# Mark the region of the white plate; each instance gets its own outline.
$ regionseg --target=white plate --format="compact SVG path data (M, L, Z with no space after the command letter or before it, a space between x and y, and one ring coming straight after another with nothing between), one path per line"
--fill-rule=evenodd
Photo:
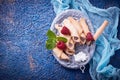
M75 61L75 60L73 56L68 56L70 57L70 61L67 61L61 60L54 55L54 52L53 54L55 58L56 58L59 63L65 67L75 69L81 68L79 67L84 66L88 63L89 63L89 62L92 57L95 50L95 42L93 42L90 46L84 45L80 46L82 45L76 45L75 50L75 54L76 54L81 51L86 53L88 56L88 60L85 62L78 62L80 63L76 62ZM50 29L57 34L57 30L55 28L55 24L61 24L64 19L70 16L74 18L79 19L82 17L84 17L86 20L90 30L92 34L94 34L94 30L90 21L89 18L84 15L81 11L72 9L68 9L70 10L66 10L57 15L53 21L51 26Z

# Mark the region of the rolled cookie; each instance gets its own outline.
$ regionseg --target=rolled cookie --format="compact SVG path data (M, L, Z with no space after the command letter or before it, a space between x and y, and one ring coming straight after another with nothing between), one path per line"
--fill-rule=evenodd
M80 23L86 36L86 41L94 41L94 39L92 33L90 31L85 19L84 18L80 18Z
M54 54L60 59L65 60L69 60L69 57L61 50L56 47L53 49Z
M90 33L90 31L85 19L84 18L80 18L80 23L85 34L86 36L89 31Z
M80 40L79 35L77 31L71 23L70 20L66 19L65 18L63 22L64 26L65 26L70 30L72 38L74 42L80 42Z
M94 37L94 40L97 40L100 35L101 35L105 28L108 24L108 21L106 19L102 24L97 30L93 37Z
M81 39L80 43L82 44L85 44L86 40L86 37L84 33L83 32L80 36L80 41Z
M68 17L68 18L73 25L75 29L76 29L79 34L80 35L81 35L83 30L82 29L81 25L79 25L79 22L72 17Z

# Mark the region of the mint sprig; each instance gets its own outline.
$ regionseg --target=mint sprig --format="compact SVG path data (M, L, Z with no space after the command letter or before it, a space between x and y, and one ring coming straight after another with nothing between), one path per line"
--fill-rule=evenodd
M57 41L63 41L65 44L67 41L67 39L63 37L57 37L53 31L49 30L48 30L47 34L46 34L48 38L48 40L46 42L46 48L49 50L53 49L56 45Z
M48 30L47 34L48 38L56 39L56 37L55 33L54 33L50 30Z

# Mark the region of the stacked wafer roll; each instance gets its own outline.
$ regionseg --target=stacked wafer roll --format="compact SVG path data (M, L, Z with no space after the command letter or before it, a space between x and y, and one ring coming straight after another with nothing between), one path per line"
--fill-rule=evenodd
M69 60L69 58L63 51L56 47L53 49L54 54L60 59L65 60Z
M69 55L71 55L75 54L75 44L81 43L79 44L81 45L90 45L91 43L92 42L97 40L100 35L101 33L102 35L102 33L107 25L108 25L108 21L106 19L102 24L97 30L95 33L96 34L92 34L90 31L89 26L88 26L85 18L81 18L78 20L76 20L76 19L72 17L67 17L69 18L64 19L62 23L60 24L55 24L55 27L59 33L58 37L59 36L63 37L67 39L67 42L65 43L67 47L65 50L60 50L60 49L56 47L53 49L54 53L59 59L68 60L69 60ZM64 29L66 30L63 30Z

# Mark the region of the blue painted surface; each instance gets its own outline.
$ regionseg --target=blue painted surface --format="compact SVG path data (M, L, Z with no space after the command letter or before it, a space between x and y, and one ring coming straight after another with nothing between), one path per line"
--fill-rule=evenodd
M50 4L50 0L0 0L0 80L91 80L89 73L89 65L86 65L86 70L84 74L82 74L80 70L74 70L65 68L58 63L53 56L52 57L51 51L46 50L45 45L45 40L47 39L46 34L46 33L50 26L55 16L52 5ZM116 6L120 8L120 0L90 0L90 1L93 5L98 7L101 8L107 8L111 6ZM120 60L120 50L118 50L115 55L111 58L110 64L118 68L120 68L120 63L118 63ZM120 25L118 27L118 37L120 40ZM120 24L120 20L119 23Z

